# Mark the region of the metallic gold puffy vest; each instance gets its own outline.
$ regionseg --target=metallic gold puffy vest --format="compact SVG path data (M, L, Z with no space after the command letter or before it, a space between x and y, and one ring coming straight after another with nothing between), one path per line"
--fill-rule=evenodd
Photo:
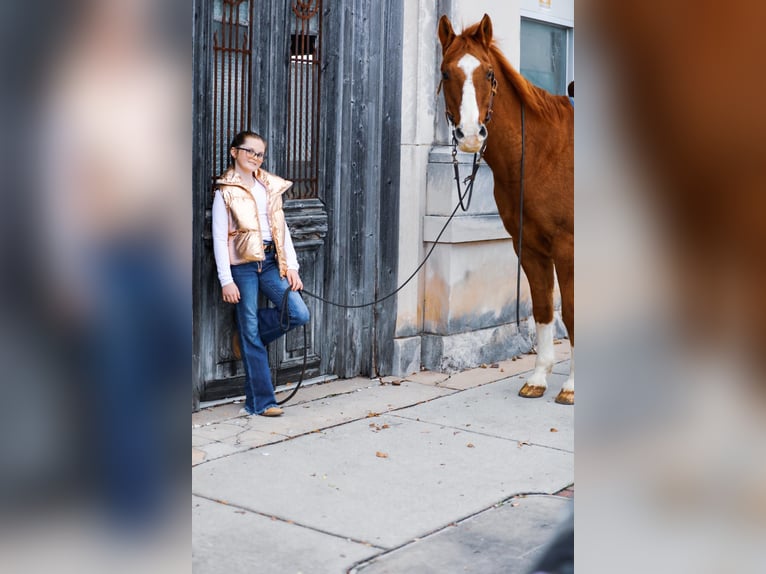
M256 202L249 190L243 183L239 174L231 168L215 181L215 186L220 192L230 215L229 243L238 257L243 261L261 261L265 259L262 236ZM282 194L292 186L292 182L260 169L253 175L266 188L269 221L272 239L275 245L280 274L283 278L286 274L287 266L284 245L286 229L284 213L282 207Z

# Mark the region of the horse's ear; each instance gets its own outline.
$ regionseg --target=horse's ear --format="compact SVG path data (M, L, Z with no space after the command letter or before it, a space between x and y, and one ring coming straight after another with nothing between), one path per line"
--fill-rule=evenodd
M488 14L485 13L474 36L481 43L487 48L491 45L493 36L492 22Z
M442 15L438 24L438 34L442 47L443 55L456 36L448 17L446 15Z

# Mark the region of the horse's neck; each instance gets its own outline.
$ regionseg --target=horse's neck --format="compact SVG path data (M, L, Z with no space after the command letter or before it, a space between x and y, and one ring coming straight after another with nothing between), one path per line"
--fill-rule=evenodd
M527 132L529 117L529 110L524 108L524 130L522 130L522 103L515 89L511 85L503 86L504 92L500 92L501 87L499 86L491 121L487 126L489 132L484 157L497 179L501 175L510 178L509 184L515 187L512 182L518 181L519 174L522 145L528 146L528 142L522 140L522 131Z

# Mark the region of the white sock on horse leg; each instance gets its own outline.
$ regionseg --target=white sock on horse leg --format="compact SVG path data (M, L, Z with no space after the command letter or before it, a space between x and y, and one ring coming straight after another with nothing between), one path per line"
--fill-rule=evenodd
M534 372L527 382L530 386L534 386L547 388L547 374L551 372L555 360L555 356L553 346L553 338L554 322L548 323L536 324L537 342L537 354Z

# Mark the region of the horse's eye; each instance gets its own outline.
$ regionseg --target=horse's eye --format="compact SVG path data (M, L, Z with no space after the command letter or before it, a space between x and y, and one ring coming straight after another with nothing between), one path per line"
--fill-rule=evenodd
M448 72L444 71L442 71L442 78L443 80L447 80L449 79L449 75Z

